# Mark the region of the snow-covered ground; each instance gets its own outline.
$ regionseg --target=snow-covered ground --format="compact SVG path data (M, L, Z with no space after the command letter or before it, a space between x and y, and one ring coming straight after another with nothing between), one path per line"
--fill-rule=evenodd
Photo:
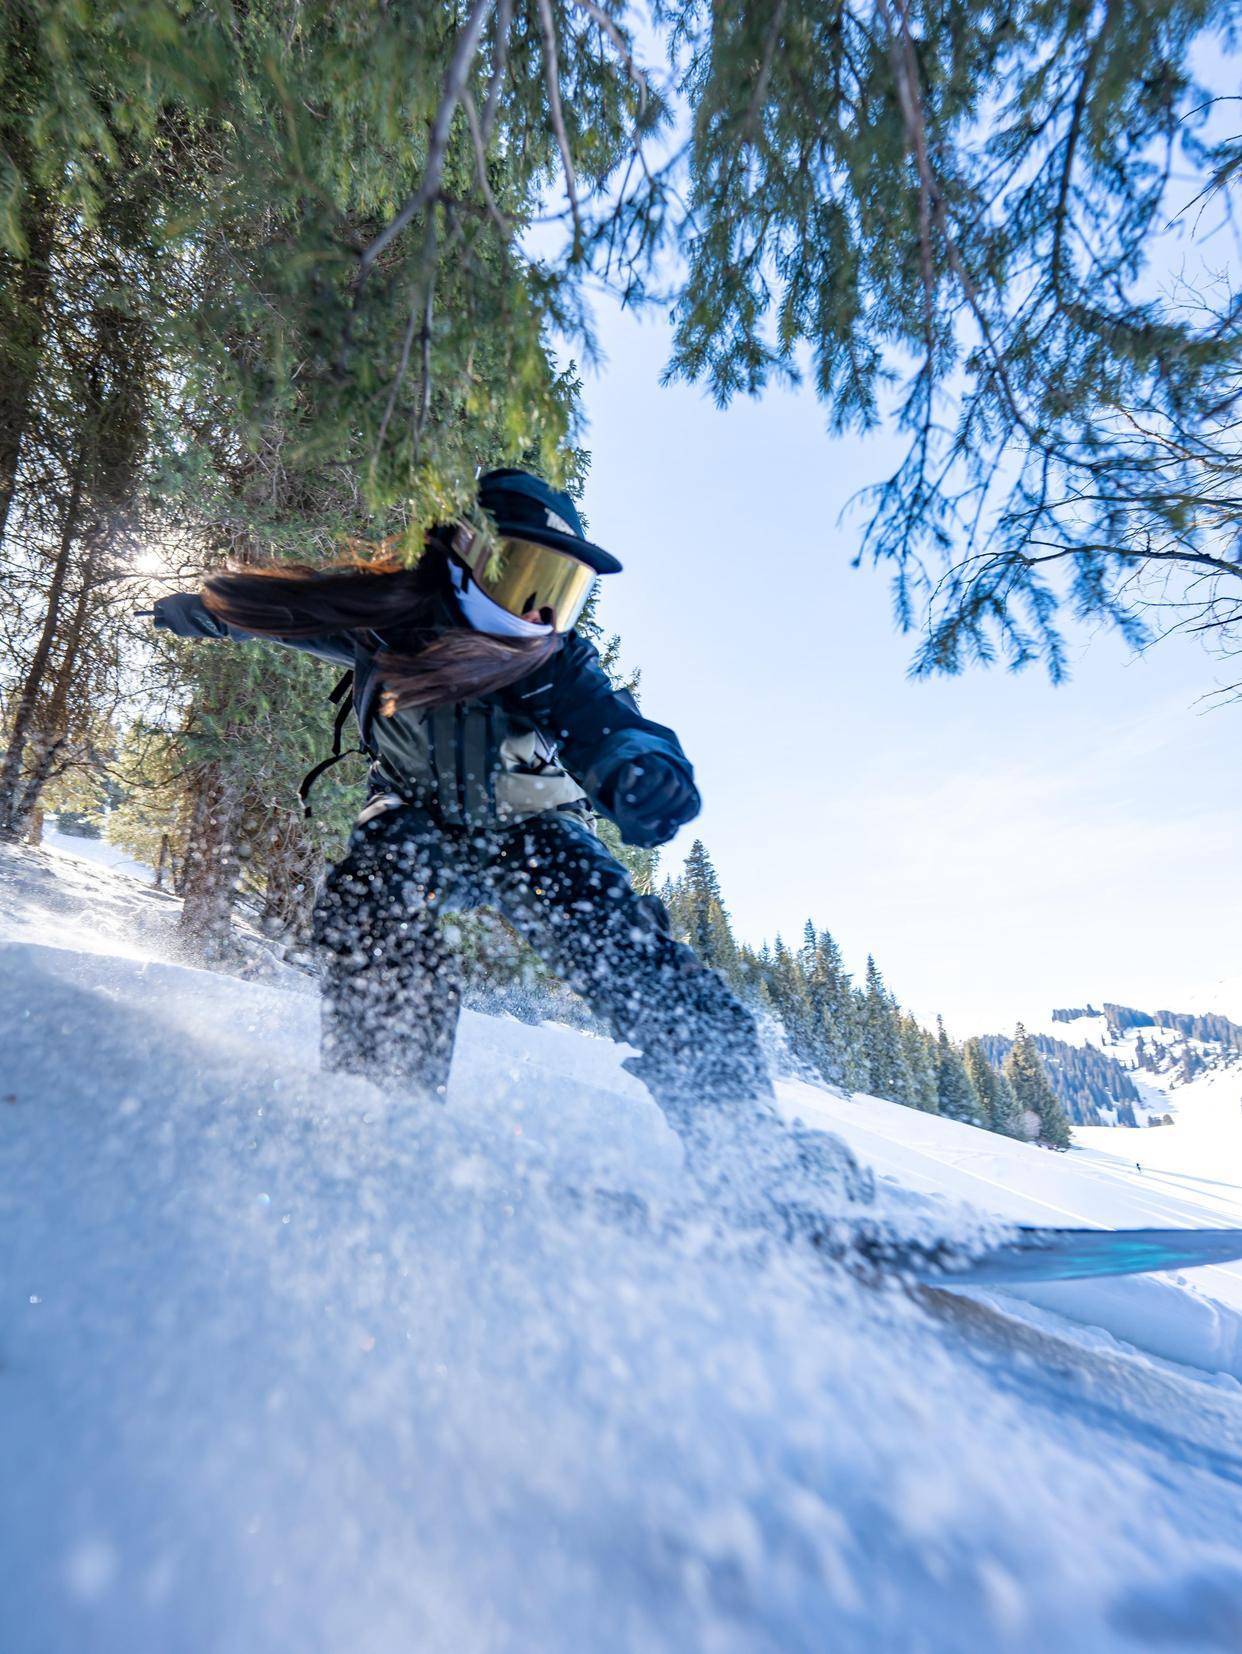
M859 1284L787 1249L764 1254L707 1223L659 1233L624 1227L563 1199L564 1185L593 1183L673 1196L684 1185L679 1146L611 1043L562 1029L468 1015L445 1109L316 1070L316 1003L304 977L274 962L263 981L201 971L176 954L175 903L117 871L55 851L6 851L0 864L0 983L7 1035L0 1056L0 1642L5 1654L289 1654L680 1650L1085 1651L1242 1648L1240 1271L1047 1289L1038 1305L979 1295L954 1312ZM1152 1150L1176 1129L1078 1134L1090 1147L1061 1157L906 1110L787 1083L781 1106L847 1137L894 1197L942 1200L947 1229L965 1222L954 1201L1033 1221L1220 1224L1242 1220L1242 1193L1225 1150L1197 1169L1164 1164Z
M125 874L144 883L154 883L154 874L151 867L133 858L126 852L103 837L93 839L61 831L54 816L45 821L42 836L43 847L61 852L79 861L85 861L95 866Z

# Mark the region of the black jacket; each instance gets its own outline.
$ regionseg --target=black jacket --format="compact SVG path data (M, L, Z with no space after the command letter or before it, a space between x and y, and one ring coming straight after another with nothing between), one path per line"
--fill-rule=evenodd
M510 726L534 728L556 746L560 761L581 786L593 806L614 820L627 842L646 846L662 841L698 813L701 806L690 765L673 730L642 717L630 692L614 688L601 666L597 649L576 632L568 633L560 650L527 676L477 703L501 710ZM377 756L376 726L381 680L376 658L386 644L373 632L346 632L306 640L262 639L213 617L197 593L179 593L159 599L155 605L155 625L185 638L277 642L353 671L353 706L363 747ZM624 765L645 758L674 768L686 782L685 805L679 820L658 825L636 819L613 794L611 785ZM372 772L372 791L383 791L402 780L377 760Z

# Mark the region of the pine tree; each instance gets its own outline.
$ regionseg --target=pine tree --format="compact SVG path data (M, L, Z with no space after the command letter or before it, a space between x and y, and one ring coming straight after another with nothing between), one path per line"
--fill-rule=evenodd
M813 1065L812 1015L806 980L797 956L788 949L778 933L773 947L771 963L767 972L767 985L770 1002L782 1025L790 1053L798 1062Z
M810 1010L812 1059L825 1079L830 1083L850 1089L860 1089L853 1052L854 1022L849 980L836 942L827 930L818 933L808 919L802 951Z
M686 939L705 963L721 971L729 979L736 980L739 973L738 950L723 901L719 877L701 840L696 839L691 847L681 876L674 887L670 906Z
M1006 1060L1004 1072L1011 1085L1017 1107L1023 1120L1024 1132L1050 1147L1065 1149L1071 1146L1070 1125L1064 1109L1048 1081L1038 1051L1023 1025L1018 1023L1013 1046Z
M743 944L739 947L737 989L744 1002L755 1008L762 1014L775 1014L768 989L767 976L770 966L770 952L766 946L758 952Z
M695 838L685 861L684 874L688 889L695 899L723 906L723 898L718 875L701 839Z
M902 1047L912 1079L912 1104L923 1111L934 1113L939 1112L939 1092L935 1045L910 1012L903 1012L899 1018L899 1031Z
M1004 1134L1020 1140L1024 1138L1023 1113L1018 1104L1009 1078L1005 1073L994 1069L997 1087L994 1108L994 1129Z
M868 1083L872 1094L891 1101L910 1104L914 1099L914 1085L902 1046L896 1008L873 957L867 956L863 1002L863 1039L868 1071Z
M942 1018L938 1016L936 1043L937 1083L939 1111L947 1117L974 1125L985 1125L987 1121L983 1107L971 1081L959 1049L949 1038Z
M980 1040L976 1037L966 1041L962 1052L965 1071L984 1112L985 1122L991 1130L1002 1134L1022 1138L1023 1134L1020 1115L1009 1079L990 1064Z
M848 1040L845 1088L852 1093L872 1094L871 1073L867 1047L867 1003L865 991L851 983L844 993L843 1018Z

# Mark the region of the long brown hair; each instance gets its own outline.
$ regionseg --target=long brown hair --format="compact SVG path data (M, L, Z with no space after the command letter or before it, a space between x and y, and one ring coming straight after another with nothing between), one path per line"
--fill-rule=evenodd
M257 635L296 641L353 631L378 633L384 645L376 658L385 683L379 707L384 716L408 708L428 708L481 697L527 676L556 652L563 639L556 633L529 639L501 638L444 623L449 586L445 531L432 531L420 561L410 569L393 559L348 562L320 568L295 564L233 570L208 577L203 586L203 603L221 620Z

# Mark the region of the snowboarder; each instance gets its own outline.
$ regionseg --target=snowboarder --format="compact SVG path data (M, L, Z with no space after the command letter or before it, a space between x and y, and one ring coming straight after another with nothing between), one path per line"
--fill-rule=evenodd
M628 1063L680 1131L696 1110L772 1095L753 1020L720 978L671 936L661 903L641 894L592 830L595 811L612 818L627 843L648 847L664 843L701 808L692 770L673 731L643 717L630 693L612 687L590 642L574 629L597 577L620 571L620 562L587 539L571 499L528 472L504 468L481 477L474 519L433 529L414 569L391 562L240 570L211 576L199 593L177 593L155 603L155 624L182 637L273 641L348 667L361 745L372 757L369 798L315 908L314 934L325 963L322 1040L324 1066L402 1082L444 1095L462 993L457 963L440 923L442 913L488 906L498 910L615 1033L642 1053Z

